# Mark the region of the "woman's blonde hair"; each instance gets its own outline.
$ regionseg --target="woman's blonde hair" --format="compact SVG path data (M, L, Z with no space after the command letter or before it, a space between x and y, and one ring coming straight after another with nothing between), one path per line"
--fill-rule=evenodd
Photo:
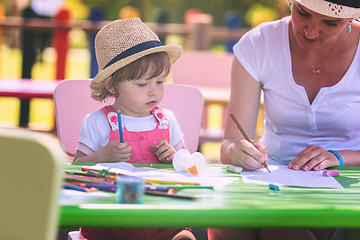
M92 98L100 101L104 101L109 97L118 97L117 87L120 82L140 79L145 77L151 79L159 76L166 73L165 77L170 73L171 67L169 56L164 52L157 52L145 56L121 68L116 71L108 78L97 84L91 85L92 93ZM115 89L111 92L107 89Z

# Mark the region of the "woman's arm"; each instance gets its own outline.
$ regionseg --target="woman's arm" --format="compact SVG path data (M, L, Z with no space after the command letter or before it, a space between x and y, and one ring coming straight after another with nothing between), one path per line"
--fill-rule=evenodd
M344 166L360 166L360 151L349 151L343 150L345 151L340 150L338 151L337 151L341 156L343 160Z
M258 114L260 103L261 88L260 83L250 76L236 57L234 57L231 76L231 92L228 110L228 115L226 119L224 135L224 139L221 146L221 162L225 164L232 163L247 168L252 169L261 168L262 165L258 162L254 160L254 157L262 162L266 160L260 157L267 158L259 150L259 149L264 153L267 151L263 145L258 142L254 142L258 149L254 148L251 143L246 141L233 121L229 116L230 113L233 113L240 123L250 138L254 140Z

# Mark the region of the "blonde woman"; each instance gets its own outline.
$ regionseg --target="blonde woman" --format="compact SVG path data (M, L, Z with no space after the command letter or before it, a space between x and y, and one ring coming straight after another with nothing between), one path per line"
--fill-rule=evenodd
M360 53L359 46L360 24L356 18L360 16L360 2L340 0L293 0L291 15L280 20L261 24L250 31L233 47L235 56L232 67L231 94L228 111L236 116L249 136L254 139L261 92L264 94L265 120L265 133L259 141L253 141L255 147L239 135L239 131L231 118L227 119L221 150L221 163L231 163L249 170L255 170L263 167L262 163L269 161L286 165L291 169L305 171L313 170L317 171L328 167L348 165L360 165ZM209 229L209 239L334 239L338 231L329 229Z

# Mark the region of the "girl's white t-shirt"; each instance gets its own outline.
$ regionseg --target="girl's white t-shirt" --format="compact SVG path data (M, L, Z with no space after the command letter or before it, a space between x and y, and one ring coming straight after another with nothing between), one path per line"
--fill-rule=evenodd
M109 141L110 131L110 127L107 119L105 115L102 111L98 110L91 113L86 116L83 121L79 138L78 143L77 150L82 152L87 155L88 155L104 147ZM150 115L145 117L133 117L121 114L122 122L125 127L128 131L138 132L154 130L158 124L154 116ZM162 109L163 112L169 124L170 144L175 147L176 146L175 150L181 149L184 145L183 134L179 124L174 113L170 110L166 109Z
M269 150L269 157L287 165L297 154L310 145L316 145L328 150L360 150L360 54L359 45L351 65L346 73L338 83L330 87L322 87L311 105L304 88L295 83L292 73L292 65L289 41L289 16L280 20L261 24L244 35L234 47L234 54L250 75L260 83L264 96L265 120L265 131L262 140Z

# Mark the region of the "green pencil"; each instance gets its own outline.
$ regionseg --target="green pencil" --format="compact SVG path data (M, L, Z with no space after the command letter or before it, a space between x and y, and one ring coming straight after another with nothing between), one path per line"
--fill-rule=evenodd
M161 187L165 187L169 189L209 189L213 190L214 189L213 186L209 186L193 185L160 185Z

